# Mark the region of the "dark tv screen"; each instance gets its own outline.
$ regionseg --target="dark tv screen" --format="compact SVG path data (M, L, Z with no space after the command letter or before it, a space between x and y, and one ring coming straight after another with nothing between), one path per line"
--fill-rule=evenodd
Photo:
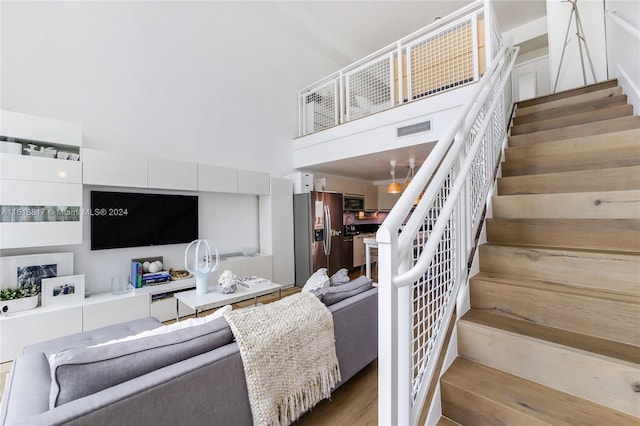
M94 250L185 243L198 239L198 196L158 194L91 191L91 249Z

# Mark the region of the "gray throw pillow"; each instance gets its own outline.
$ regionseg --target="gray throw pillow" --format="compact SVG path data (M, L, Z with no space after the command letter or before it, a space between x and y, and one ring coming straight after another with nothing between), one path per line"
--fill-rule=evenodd
M75 400L186 359L233 342L233 336L229 326L224 318L218 318L205 324L182 329L167 333L109 345L69 349L57 353L51 361L51 370L52 382L50 396L50 408Z
M368 290L372 288L373 280L363 275L353 280L346 284L325 289L323 293L319 296L322 302L327 306L331 305Z

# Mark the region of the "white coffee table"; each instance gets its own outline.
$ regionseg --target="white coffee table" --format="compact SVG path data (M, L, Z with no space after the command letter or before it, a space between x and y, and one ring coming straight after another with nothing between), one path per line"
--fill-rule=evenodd
M183 303L195 311L195 316L198 317L199 312L206 308L210 309L251 299L254 298L254 304L257 304L257 297L278 292L281 299L282 285L274 283L268 280L262 280L262 282L254 282L250 284L250 288L238 285L236 291L232 293L225 294L217 292L214 288L209 287L209 292L205 294L199 294L194 290L175 293L174 297L176 300L176 310L177 320L179 320L179 302Z

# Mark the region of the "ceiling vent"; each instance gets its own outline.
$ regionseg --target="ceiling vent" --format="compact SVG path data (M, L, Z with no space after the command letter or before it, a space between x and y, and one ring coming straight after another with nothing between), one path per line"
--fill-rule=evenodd
M432 124L431 120L426 120L426 121L406 126L397 128L397 136L398 138L415 134L425 132L432 131L431 123Z

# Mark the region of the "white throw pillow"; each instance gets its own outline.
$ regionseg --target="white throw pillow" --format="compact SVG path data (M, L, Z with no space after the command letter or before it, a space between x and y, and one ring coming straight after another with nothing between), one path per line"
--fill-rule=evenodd
M330 283L332 286L344 284L349 282L350 280L349 276L348 271L346 268L342 268L330 277Z
M196 318L191 318L183 321L179 321L175 323L158 327L154 329L144 331L134 335L127 336L123 338L116 339L103 343L88 347L96 347L114 344L162 334L170 333L170 332L190 327L204 324L222 316L233 309L231 305L226 305L207 316Z
M302 290L307 292L323 288L330 286L330 280L327 274L327 268L320 268L309 277L304 286Z

